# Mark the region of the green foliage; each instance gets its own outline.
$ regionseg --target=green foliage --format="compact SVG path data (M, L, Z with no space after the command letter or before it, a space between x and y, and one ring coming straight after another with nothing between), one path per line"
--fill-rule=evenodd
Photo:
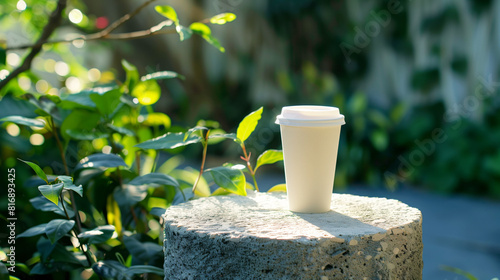
M210 23L215 24L222 25L232 21L236 19L236 15L232 13L221 13L223 14L219 14L210 18Z
M171 20L177 25L179 25L179 22L176 11L170 6L164 5L166 6L156 6L155 9L158 13Z
M265 151L258 157L257 162L255 168L255 172L260 166L268 164L272 164L283 160L283 152L280 150L268 150L266 151Z
M5 117L1 119L0 118L0 122L9 122L16 123L16 124L29 126L43 128L45 125L46 124L42 121L38 119L33 119L27 118L20 116L8 116L10 117Z
M85 168L107 168L118 167L122 166L123 167L127 167L127 165L121 157L117 155L113 154L109 154L97 153L84 158L80 162L75 169L77 170Z
M177 14L173 7L166 5L164 6L156 6L155 9L159 14L165 17L173 22L175 26L176 31L179 35L181 41L183 41L190 38L193 33L200 35L203 39L216 48L221 52L225 52L225 49L221 45L219 41L212 35L210 27L205 24L201 22L195 22L191 24L188 28L180 24ZM213 24L223 25L236 19L236 15L231 13L225 13L214 16L208 20Z
M201 138L196 135L191 135L186 138L186 134L182 132L177 133L173 133L169 132L164 135L147 141L136 145L136 147L143 149L173 149L184 146L200 142Z
M71 220L56 219L52 219L45 227L45 233L51 242L52 244L59 240L61 238L71 230L75 224L75 221Z
M31 167L35 172L37 175L38 176L46 182L48 183L48 181L47 177L45 173L37 164L19 159L21 161L25 163Z
M57 183L59 184L49 185L42 185L38 187L38 188L42 195L57 206L59 205L59 196L60 196L63 189L64 184L62 183Z
M208 170L211 174L216 184L228 191L236 194L246 196L247 192L246 191L246 180L242 170L235 168L230 168L222 166L220 167L212 168Z
M80 159L76 165L64 167L71 173L66 175L47 176L39 165L24 160L46 184L38 186L41 196L32 198L30 202L35 209L60 216L65 218L53 218L46 223L35 225L18 235L19 239L40 236L37 247L40 257L33 264L30 274L50 274L56 271L69 271L91 267L95 274L105 278L130 279L135 275L146 273L162 275L163 254L158 232L152 233L148 230L151 220L158 224L157 217L168 206L199 197L214 195L231 194L245 195L252 184L246 182L245 172L254 180L253 186L258 189L255 179L255 171L261 166L282 160L282 151L272 150L265 151L258 159L254 171L245 147L245 142L255 130L264 108L257 109L242 120L235 133L228 133L220 128L218 123L211 121L200 121L197 126L178 132L171 131L171 121L167 114L154 112L152 106L162 94L155 80L179 77L176 73L162 71L140 79L136 67L123 60L126 79L122 86L98 87L72 95L49 99L41 97L29 96L29 101L39 108L35 111L50 124L46 133L50 133L56 138L61 135L59 150L62 160L74 142L81 143L82 147L98 145L92 153ZM170 168L169 174L158 172L155 163L159 150L176 153L182 148L199 142L204 151L200 170ZM230 164L204 169L207 147L224 141L229 140L242 148L247 166ZM6 121L32 127L37 124L38 119L19 116L7 116ZM131 262L124 263L123 257L116 260L101 257L116 253L131 257ZM70 237L76 237L84 247L67 246ZM212 192L206 177L209 173L208 180L219 188ZM111 148L106 153L100 152L105 144ZM81 214L85 214L85 221L80 220ZM133 156L130 160L125 151ZM137 97L138 102L129 102Z
M153 79L148 79L150 80L141 81L135 86L132 92L132 96L137 97L138 100L140 104L145 105L150 105L154 104L160 99L161 91L159 86L157 82Z
M263 110L263 108L262 107L257 110L251 113L244 118L240 123L238 127L236 135L238 140L243 143L251 134L255 129L258 123L258 122L261 118Z
M276 185L272 187L267 191L269 192L285 192L286 194L286 185L284 184L279 184L277 185Z
M122 59L124 81L116 80L74 93L61 91L60 95L24 93L21 89L11 94L10 87L3 100L13 99L17 110L8 111L10 103L2 103L0 108L8 113L1 115L0 124L20 126L20 140L36 133L43 135L45 142L37 152L41 156L35 160L41 165L28 161L23 175L28 175L31 167L40 179L31 179L33 184L38 183L38 192L29 192L30 199L22 207L35 209L34 216L44 219L33 218L26 222L30 227L17 236L28 244L37 244L27 249L33 257L27 261L26 272L32 275L55 274L62 278L92 267L93 278L134 279L144 274L163 276L163 263L162 242L159 230L160 215L170 206L203 196L230 194L247 195L247 188L257 187L250 157L245 150L245 142L256 128L263 112L261 108L247 116L233 133L225 132L216 121L200 121L192 129L181 127L165 113L155 112L154 106L162 96L162 89L157 81L184 77L173 71L160 71L141 75L137 67L128 61ZM221 14L200 22L193 23L187 28L182 25L174 9L169 6L158 6L155 10L172 21L182 41L196 34L223 52L224 50L206 23L221 25L234 20L236 16L230 13ZM227 164L205 168L208 145L224 145L225 140L239 145L243 150L246 167L240 164ZM203 148L201 169L180 168L175 155L197 142ZM269 150L259 157L257 167L282 160L280 151ZM254 184L247 183L246 173L252 177ZM166 154L171 159L161 163Z

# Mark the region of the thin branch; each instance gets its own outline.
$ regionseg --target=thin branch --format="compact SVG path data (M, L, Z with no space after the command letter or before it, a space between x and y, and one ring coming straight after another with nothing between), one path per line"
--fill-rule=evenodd
M31 68L31 64L36 55L41 51L42 46L48 39L57 27L60 26L62 18L62 11L66 8L67 2L66 0L59 0L55 9L50 16L47 24L44 28L40 37L37 41L34 46L26 57L21 65L10 73L6 78L0 81L0 90L7 85L9 81L13 79L23 72L28 70Z
M176 33L176 29L159 30L156 26L145 30L130 32L122 33L110 34L100 37L101 36L96 36L98 33L87 35L80 36L70 39L64 39L48 41L43 43L43 45L63 43L71 43L75 41L85 41L108 40L127 40L138 39L157 35L168 34L172 34ZM7 48L6 51L13 50L19 50L31 48L37 46L28 44L26 45L21 45L13 47Z
M89 41L94 40L124 40L142 38L154 35L175 33L175 30L165 32L160 30L165 24L163 21L161 27L158 25L147 30L126 33L114 34L109 34L139 13L144 8L157 0L148 0L131 12L123 16L111 24L106 28L99 32L67 40L60 40L48 41L48 39L55 29L60 25L62 17L62 12L66 6L66 0L59 0L57 7L51 15L48 24L45 26L41 36L35 44L29 44L6 48L6 51L27 49L31 48L31 51L24 60L21 66L17 68L12 72L3 80L0 81L0 90L11 80L18 76L20 74L30 69L32 61L36 55L40 52L43 45L59 43L70 43L79 40Z
M257 192L259 192L259 190L255 176L255 171L252 167L250 160L251 153L249 154L247 154L246 148L243 142L241 145L244 155L245 156L241 158L244 160L245 160L249 171L254 183L254 187Z
M208 144L208 138L210 130L208 130L204 138L205 138L203 142L203 149L202 160L199 174L192 188L192 192L194 193L199 182L203 174L204 170L204 166L206 159L207 150ZM181 192L183 195L182 189Z
M111 24L106 28L99 32L100 33L101 33L100 37L104 37L109 34L120 26L124 23L132 18L136 15L144 8L153 2L157 1L155 0L149 0L145 2L140 6L130 13L127 14L123 16L119 19Z

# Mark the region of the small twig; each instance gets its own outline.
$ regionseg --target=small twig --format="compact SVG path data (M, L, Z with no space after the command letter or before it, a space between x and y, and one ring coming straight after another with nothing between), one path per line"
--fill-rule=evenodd
M100 36L94 36L95 34L79 36L71 39L64 39L48 41L43 43L42 45L54 44L63 43L70 43L81 40L85 41L108 40L126 40L139 39L157 35L170 34L176 33L175 29L159 30L153 27L149 29L145 30L131 32L111 34L102 37ZM11 47L6 49L7 51L14 50L20 50L35 47L37 46L28 44L27 45L23 45Z
M35 44L20 66L14 70L4 79L0 81L0 90L8 84L9 82L20 74L30 69L31 68L31 64L36 55L41 51L42 46L48 39L57 27L60 26L62 18L62 11L66 8L67 2L66 0L59 0L55 9L50 16L48 22L45 26L40 37Z
M146 30L126 33L110 34L113 31L135 16L144 8L156 0L148 0L131 12L123 16L111 24L102 31L68 40L60 40L48 41L48 39L55 29L60 26L62 16L62 12L66 7L66 0L59 0L56 8L51 15L47 24L44 28L42 34L35 44L24 45L6 48L6 51L27 49L31 48L30 52L26 57L21 65L13 71L4 79L0 81L0 91L10 81L22 73L30 69L33 59L41 50L43 45L59 43L70 43L79 40L89 41L94 40L124 40L142 38L154 35L175 33L175 30L166 30L167 32L162 31L156 26Z
M133 11L123 16L122 17L111 24L106 28L104 30L100 31L102 37L104 37L109 34L127 21L134 17L136 15L144 8L153 2L157 1L155 0L148 0L141 5Z
M140 175L141 173L141 159L140 152L138 151L136 151L135 155L135 159L137 170L137 174Z
M82 231L78 231L78 232L76 230L72 229L72 231L74 235L77 239L81 250L84 254L90 267L92 267L92 263L93 263L90 256L88 252L88 250L84 250L83 244L77 234ZM64 200L62 192L61 193L59 199L60 199L62 206L64 212L67 219L70 220L72 220L71 219L68 214L68 213L64 204ZM75 211L75 218L78 214L77 211L76 213Z
M205 138L203 142L203 149L202 160L199 174L194 184L192 190L194 194L195 191L199 181L201 178L204 171L204 166L206 159L207 150L208 146L208 138L210 130L208 130L204 138Z
M56 129L54 121L52 117L50 117L50 124L52 132L53 133L56 140L56 143L58 147L62 160L66 175L70 175L69 169L67 163L64 151L62 144Z
M250 158L251 154L247 154L246 148L243 142L241 145L244 155L245 156L241 158L244 160L245 160L249 171L254 183L254 187L256 191L260 191L259 190L255 176L255 171L254 171L250 162Z
M59 136L57 132L57 130L55 126L54 120L51 116L50 119L50 126L56 140L57 146L59 150L62 160L66 175L70 177L70 174L66 159L64 150ZM77 222L77 226L80 232L82 231L81 221L76 205L73 192L69 193L73 211L75 212L75 218Z

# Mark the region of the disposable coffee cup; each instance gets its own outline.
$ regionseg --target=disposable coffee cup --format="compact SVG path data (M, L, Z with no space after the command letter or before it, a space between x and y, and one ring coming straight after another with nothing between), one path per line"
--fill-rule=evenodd
M286 185L289 210L302 213L322 213L330 210L340 133L341 125L345 124L344 117L336 107L322 106L288 106L282 108L281 115L277 116L276 123L280 125L284 159Z

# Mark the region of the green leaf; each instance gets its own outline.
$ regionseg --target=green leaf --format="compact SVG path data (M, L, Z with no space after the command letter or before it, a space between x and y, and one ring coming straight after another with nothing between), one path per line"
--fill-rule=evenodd
M127 267L126 267L117 261L109 260L99 261L93 264L92 268L95 273L101 277L106 279L127 280L132 280L131 275L126 273Z
M220 133L222 134L216 133L210 133L209 137L207 138L212 139L221 138L230 139L235 141L239 140L238 139L235 133Z
M122 92L118 89L114 89L107 92L101 94L99 93L94 93L90 95L91 100L96 104L96 106L102 115L104 115L108 116L112 114L120 103L121 103L120 98L122 94Z
M144 142L134 146L143 149L172 149L200 142L202 138L193 134L184 141L184 133L180 132L181 133L172 133L170 132L164 135Z
M235 20L236 19L236 15L232 13L222 13L214 16L210 19L210 23L215 24L222 25Z
M211 29L205 24L198 22L194 22L188 27L195 33L201 35L210 35L211 33Z
M145 199L148 193L148 185L130 185L126 184L123 188L118 188L114 190L113 196L114 200L122 207L128 207L132 206L141 201Z
M193 32L188 28L184 26L180 25L177 25L176 28L176 30L180 37L180 41L183 41L189 39L192 35Z
M255 129L261 117L263 111L263 107L260 107L259 109L251 113L244 118L240 123L237 129L237 138L242 142L244 142L251 134Z
M115 227L112 225L103 225L105 226L100 226L88 231L79 234L78 236L82 241L83 243L90 244L97 244L105 242L110 239L113 235L115 231Z
M185 133L184 137L184 141L185 141L192 135L196 136L203 137L202 131L210 130L206 127L201 126L197 126L190 129ZM199 132L201 133L196 133Z
M157 207L153 207L150 212L150 214L160 217L162 217L166 210L165 208Z
M127 275L128 274L141 274L150 273L162 276L164 276L164 272L163 268L159 268L154 266L148 265L135 265L130 267L126 270Z
M54 98L50 98L44 95L43 95L38 98L37 98L32 94L24 94L22 97L39 108L42 111L47 115L50 115L57 119L59 118L58 113L58 109L56 103L53 101L58 99Z
M170 186L179 187L179 184L176 179L168 175L160 173L150 173L145 175L137 177L132 180L127 184L132 185L146 185L150 184L165 185Z
M37 164L30 162L19 159L17 159L27 164L35 171L38 176L46 182L48 183L48 181L47 177L45 173Z
M162 6L155 6L155 10L161 15L173 21L174 21L175 25L177 25L179 24L179 20L178 19L177 14L173 7L166 5Z
M65 189L74 191L82 197L83 197L83 189L82 185L76 186L73 182L73 178L69 176L65 176L61 175L62 176L58 176L57 179L62 182L64 186L63 188Z
M82 267L82 264L78 258L76 257L79 253L68 251L65 246L57 242L53 243L49 240L42 236L37 244L37 249L41 256L44 255L45 260L49 260L52 265L52 261L57 262L60 264L64 264L68 265L72 264L72 266L66 267L70 270L75 270L74 264L78 267ZM48 249L49 252L45 253L44 250ZM57 264L55 264L55 265L57 269Z
M225 133L225 131L221 129L212 129L210 132L208 139L209 140L208 143L210 145L219 143L227 139L231 139L232 140L237 141L236 134L234 133Z
M64 217L66 217L66 215L62 206L62 204L56 205L43 196L38 196L29 200L32 205L35 209L40 210L46 212L53 212ZM68 204L68 203L64 202L65 208L70 218L74 217L74 212Z
M255 169L255 171L261 166L267 164L272 164L283 160L283 152L280 150L268 150L266 151L265 151L258 157Z
M161 90L158 84L155 80L148 80L144 81L140 81L134 88L132 92L132 96L137 97L138 100L140 104L145 105L151 105L157 102L159 99L161 95Z
M204 39L213 46L217 48L219 51L224 53L225 51L225 49L215 37L211 35L202 35L203 40Z
M31 126L35 127L42 128L45 126L45 122L41 120L37 119L33 119L20 116L9 116L0 119L0 123L6 122L10 122L15 123L21 125Z
M92 130L93 131L81 131L74 129L68 129L64 132L71 138L77 140L93 140L103 138L107 138L109 137L109 133Z
M30 237L42 234L46 233L45 232L45 228L47 224L45 223L30 228L25 231L22 233L17 235L16 238L26 237Z
M57 183L59 184L49 185L42 185L38 187L39 190L43 196L56 205L59 205L59 197L62 191L63 187L63 183Z
M127 89L129 93L131 93L136 84L139 82L139 74L137 69L134 65L123 59L121 62L122 66L126 73L126 79L124 83L124 85Z
M169 116L163 113L157 112L153 112L155 113L149 113L143 123L144 125L151 126L157 126L162 125L166 128L170 128L171 126L171 120Z
M72 229L75 224L75 220L53 219L47 224L45 228L45 232L52 244L54 243L61 238Z
M63 137L68 141L71 137L70 133L74 135L74 131L79 131L82 135L96 133L96 128L101 118L100 115L95 112L90 111L81 109L76 109L78 110L74 110L66 117L61 125L61 133Z
M217 167L206 170L210 172L216 184L225 189L233 193L240 195L246 196L246 180L242 170L225 167Z
M163 258L163 247L155 243L149 242L141 242L132 236L124 236L123 243L132 256L138 260L143 263L153 263L153 259L158 258L158 257Z
M97 168L99 167L106 168L121 167L119 166L127 167L127 165L121 157L117 155L113 154L108 154L98 153L86 157L82 159L75 169L76 170L87 168Z
M286 184L279 184L277 185L276 185L269 189L267 192L285 192L285 193L287 192L286 188Z
M77 108L91 110L97 107L90 97L90 95L95 94L103 94L118 88L109 86L105 87L97 87L89 89L84 90L78 93L66 94L58 105L58 107L65 109L71 110Z
M135 136L135 134L132 130L122 127L116 126L112 124L108 123L107 126L114 131L124 135L133 136Z
M155 72L141 77L141 81L154 80L170 79L175 78L179 78L183 80L186 78L184 76L172 71L158 71L160 72Z
M230 192L225 189L221 187L217 188L211 195L212 196L217 196L228 195L232 193Z

